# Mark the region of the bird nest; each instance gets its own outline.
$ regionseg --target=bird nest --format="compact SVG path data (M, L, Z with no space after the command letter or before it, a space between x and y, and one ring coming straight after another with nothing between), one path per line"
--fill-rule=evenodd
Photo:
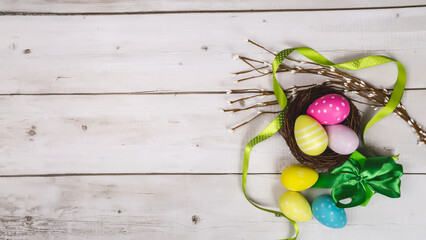
M282 128L279 131L285 140L291 152L299 162L315 169L331 169L343 164L344 161L348 159L349 155L340 155L328 148L321 154L317 156L311 156L303 153L297 145L294 135L294 127L296 119L301 115L306 114L308 107L317 99L328 94L339 94L344 96L343 92L324 85L310 88L298 92L294 99L288 104ZM350 105L350 112L348 116L341 124L346 125L357 133L360 131L360 115L359 111L349 98L347 98Z

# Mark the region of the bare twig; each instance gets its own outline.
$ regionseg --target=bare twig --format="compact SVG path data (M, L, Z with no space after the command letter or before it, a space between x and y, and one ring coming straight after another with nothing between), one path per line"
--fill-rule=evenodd
M256 115L250 119L236 126L229 129L229 132L232 132L238 128L239 128L249 123L254 120L260 116L264 114L272 114L270 113L275 114L281 112L279 111L259 111L258 110L257 115Z

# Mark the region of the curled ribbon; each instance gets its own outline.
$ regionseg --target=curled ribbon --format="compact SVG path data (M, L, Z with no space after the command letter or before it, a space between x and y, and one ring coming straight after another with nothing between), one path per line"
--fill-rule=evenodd
M360 205L366 205L372 196L377 193L393 198L397 198L401 196L400 189L400 178L403 173L403 169L402 165L395 163L392 157L380 157L366 158L358 152L354 152L344 164L334 169L328 174L321 174L317 182L313 187L316 188L332 188L331 195L338 208L348 208ZM342 200L348 198L352 200L346 204L339 202Z
M264 208L253 202L246 194L246 185L250 152L255 145L271 137L281 128L287 104L287 99L284 91L279 84L276 77L276 73L280 65L288 56L291 52L296 51L312 61L323 65L348 70L357 70L382 64L392 62L396 64L398 70L398 74L394 88L388 102L366 125L362 137L363 140L365 132L374 124L392 112L396 108L400 101L404 91L406 80L406 72L404 66L399 62L386 56L371 56L348 62L347 63L335 64L324 57L312 49L305 47L300 47L298 48L292 48L283 50L277 54L272 63L273 77L273 86L274 94L282 110L276 118L260 133L249 142L245 148L243 160L242 179L242 187L244 195L249 202L254 206L264 211L270 212L287 218L292 224L295 229L295 237L288 240L293 240L297 239L299 232L299 228L296 222L290 219L281 212ZM371 194L370 189L365 187L367 194Z

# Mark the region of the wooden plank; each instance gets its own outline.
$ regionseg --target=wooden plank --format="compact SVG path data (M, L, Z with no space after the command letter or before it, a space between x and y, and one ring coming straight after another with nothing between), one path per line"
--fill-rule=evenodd
M373 2L366 0L350 0L343 2L335 0L330 0L318 2L316 1L299 1L295 0L283 1L276 0L259 2L254 0L241 1L239 0L223 1L211 1L189 0L185 1L167 0L158 1L152 0L141 1L129 0L121 1L115 0L106 2L101 0L93 1L67 1L63 0L57 1L50 1L36 0L30 1L16 0L14 1L7 1L0 3L0 11L5 12L48 13L123 13L168 12L207 11L246 11L269 10L298 10L303 9L307 10L324 9L341 9L364 8L402 7L424 5L426 4L425 0L411 0L402 2L395 0L382 0Z
M133 15L107 16L3 16L0 25L1 36L0 41L0 56L8 61L0 61L2 72L2 86L0 93L30 93L123 92L167 90L174 91L222 91L238 87L262 87L267 89L271 87L271 78L249 81L236 86L230 73L246 69L245 64L231 60L234 53L268 61L272 60L271 55L245 42L244 37L252 37L267 47L278 51L287 47L309 46L319 51L332 60L340 62L375 54L387 55L399 60L406 66L409 76L407 88L426 88L426 81L423 75L423 64L426 60L426 26L421 23L426 22L425 6L424 8L350 11L289 12L284 14L280 12L250 13ZM390 65L365 70L360 74L380 86L389 87L393 85L396 71L391 63ZM285 78L285 86L309 77L296 76L294 81Z
M96 173L240 173L243 148L248 141L262 130L275 116L260 117L248 127L236 131L232 134L226 132L228 128L242 122L255 115L256 110L234 115L220 112L219 107L228 107L225 101L243 96L217 94L203 95L130 95L96 96L0 96L0 156L0 175L29 174ZM386 155L400 154L406 172L417 173L426 171L423 157L426 153L425 146L417 146L417 137L412 132L407 123L393 116L390 116L376 124L367 134L367 142L373 150ZM254 149L252 154L251 171L263 173L279 173L286 166L296 163L281 136L276 135ZM412 117L425 126L426 113L423 106L426 90L411 90L405 94L403 101ZM358 105L365 115L371 115L373 109ZM247 101L245 106L250 106L254 101Z
M0 208L0 234L6 239L14 240L31 239L168 239L227 239L231 238L248 239L274 239L292 236L293 232L288 221L257 209L252 206L245 200L240 188L240 176L233 175L223 176L123 176L39 178L1 178ZM426 175L404 175L402 179L402 198L393 199L378 195L374 196L368 206L347 209L348 225L340 230L330 229L321 225L314 219L306 223L300 223L301 232L300 239L340 239L357 240L367 236L373 236L377 240L398 239L421 239L426 234L424 214L426 206L420 199L425 198L424 191L419 191L420 184L426 180ZM249 176L250 193L254 198L267 206L277 206L277 199L284 190L279 181L279 175ZM311 189L302 193L311 201L315 196L328 191Z

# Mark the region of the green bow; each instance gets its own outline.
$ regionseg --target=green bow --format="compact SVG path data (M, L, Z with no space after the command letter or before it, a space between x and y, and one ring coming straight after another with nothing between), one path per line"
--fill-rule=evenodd
M319 179L313 187L318 188L332 188L331 194L338 208L348 208L360 205L366 206L371 197L376 193L376 192L389 197L394 198L400 197L400 185L401 183L400 178L403 173L402 165L395 163L392 157L381 157L367 158L358 152L356 150L344 164L334 169L328 174L321 174ZM351 198L351 202L345 204L340 202L341 200Z

